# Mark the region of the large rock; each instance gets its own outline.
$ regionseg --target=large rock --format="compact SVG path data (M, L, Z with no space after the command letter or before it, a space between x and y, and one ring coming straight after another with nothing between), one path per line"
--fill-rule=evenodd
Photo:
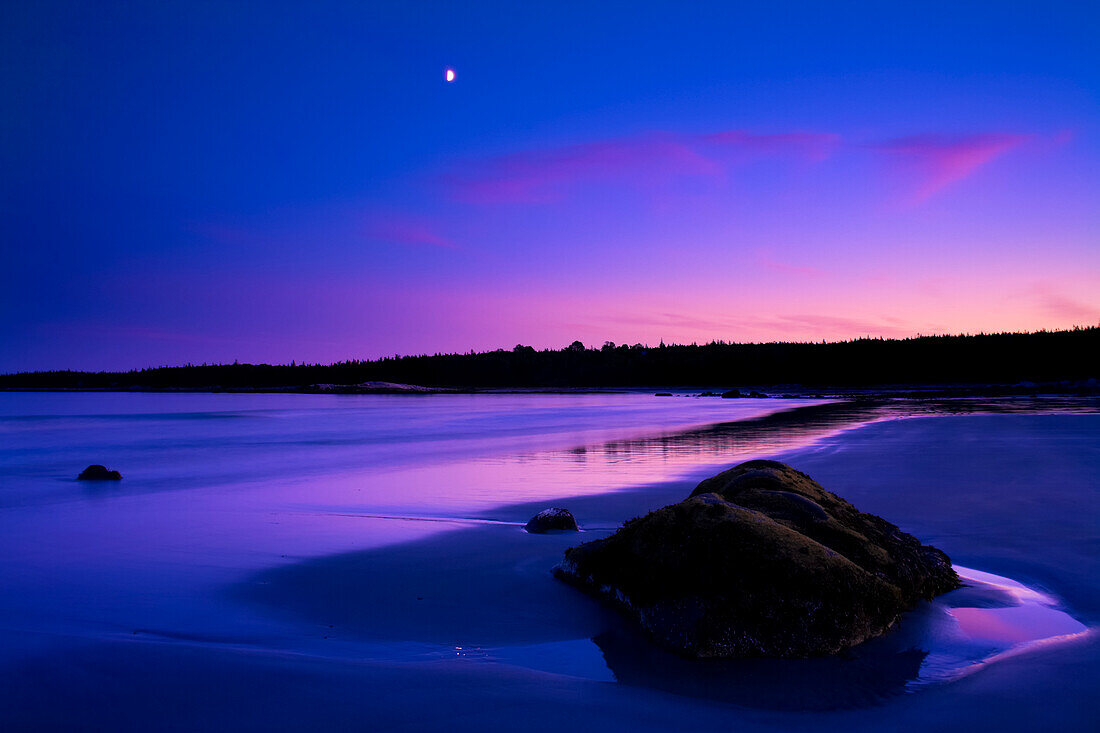
M662 647L693 657L802 657L835 653L883 633L913 604L960 586L948 557L875 515L863 513L804 474L776 461L750 461L701 482L688 499L627 522L614 535L569 549L555 575L622 608Z
M105 466L97 464L93 464L84 469L78 476L78 480L122 480L122 475L116 470L108 470Z
M525 528L528 533L545 533L549 531L579 531L578 526L574 517L569 510L561 508L549 508L539 512L526 523Z

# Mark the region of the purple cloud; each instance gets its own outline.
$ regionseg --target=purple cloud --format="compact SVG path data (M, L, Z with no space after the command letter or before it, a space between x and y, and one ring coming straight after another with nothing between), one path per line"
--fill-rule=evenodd
M901 166L905 171L915 173L919 180L911 199L911 203L920 203L947 187L972 175L984 166L1030 139L1031 135L999 133L980 133L968 135L950 135L928 134L898 138L870 146Z
M763 135L734 130L703 134L650 133L638 136L614 138L588 143L512 153L487 160L470 162L443 178L453 198L463 202L481 204L510 203L544 203L559 200L567 195L573 186L594 182L608 182L642 188L655 188L677 178L721 178L731 164L729 152L759 155L791 155L811 161L820 161L829 155L839 140L837 135L810 133L771 134Z

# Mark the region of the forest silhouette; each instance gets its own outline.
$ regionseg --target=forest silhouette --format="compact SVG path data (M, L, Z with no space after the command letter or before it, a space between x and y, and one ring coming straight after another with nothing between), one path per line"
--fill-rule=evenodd
M770 387L858 389L888 386L1015 385L1017 392L1030 386L1063 382L1068 391L1096 392L1097 356L1100 352L1100 327L1080 327L1069 330L946 336L921 336L904 339L865 338L833 342L712 343L683 345L618 345L608 342L596 349L576 341L561 349L538 350L522 345L497 351L387 357L373 360L352 360L329 364L234 364L169 366L120 372L46 371L0 375L0 389L235 390L332 389L316 385L355 385L375 381L458 389L553 389L670 386L693 387Z

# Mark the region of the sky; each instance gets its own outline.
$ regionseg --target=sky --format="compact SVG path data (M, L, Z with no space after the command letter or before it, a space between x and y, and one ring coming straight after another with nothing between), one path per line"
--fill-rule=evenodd
M326 362L394 355L569 344L806 340L1061 328L1100 324L1100 6L1089 3L754 3L114 2L9 3L0 40L0 370L119 369L203 362Z

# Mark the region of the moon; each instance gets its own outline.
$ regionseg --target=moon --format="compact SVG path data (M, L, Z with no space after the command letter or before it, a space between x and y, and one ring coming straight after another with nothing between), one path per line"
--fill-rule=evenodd
M455 71L451 68L447 68L445 71L445 79L447 82L451 82L455 81L456 76Z

